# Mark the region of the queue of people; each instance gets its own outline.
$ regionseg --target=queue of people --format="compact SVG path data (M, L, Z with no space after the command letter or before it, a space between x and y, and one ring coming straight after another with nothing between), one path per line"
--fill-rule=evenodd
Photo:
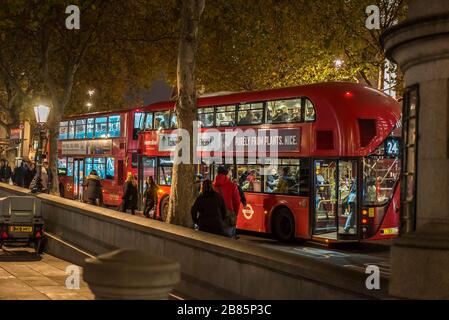
M33 187L36 181L37 169L35 163L29 160L23 160L17 165L12 169L8 161L2 159L0 162L0 182L7 183L21 187L29 189ZM41 180L43 191L48 193L50 191L53 177L52 171L50 169L47 161L44 161L41 173Z
M225 236L230 238L237 239L236 230L237 217L241 204L246 205L246 200L244 194L240 189L236 179L231 180L227 167L219 167L214 181L206 180L202 182L201 192L191 209L191 213L193 222L198 225L199 230Z

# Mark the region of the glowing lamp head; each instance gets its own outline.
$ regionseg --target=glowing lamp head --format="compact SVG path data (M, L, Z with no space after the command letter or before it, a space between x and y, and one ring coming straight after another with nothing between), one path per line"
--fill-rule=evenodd
M42 124L47 122L50 111L50 107L46 105L39 105L34 107L34 111L37 123Z

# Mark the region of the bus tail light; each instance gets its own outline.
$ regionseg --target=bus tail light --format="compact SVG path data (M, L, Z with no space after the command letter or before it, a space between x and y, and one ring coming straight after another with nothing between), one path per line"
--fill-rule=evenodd
M362 218L362 224L368 224L368 219L366 218Z
M4 230L1 235L1 238L4 239L8 238L8 235Z
M365 216L369 215L368 214L368 210L364 209L362 211L362 215Z

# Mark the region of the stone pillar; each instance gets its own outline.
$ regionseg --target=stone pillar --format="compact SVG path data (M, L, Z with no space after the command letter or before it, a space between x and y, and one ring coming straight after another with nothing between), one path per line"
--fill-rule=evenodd
M102 300L161 300L168 299L168 294L180 280L180 267L179 263L175 262L137 250L129 249L121 249L116 251L99 256L93 259L86 259L86 263L84 267L83 276L84 280L88 283L89 287L97 299Z
M417 84L419 89L417 175L416 216L416 231L403 234L394 243L391 254L391 267L390 294L397 297L421 299L449 299L449 0L409 0L409 17L405 22L390 29L383 36L383 43L388 58L396 62L404 74L406 88Z

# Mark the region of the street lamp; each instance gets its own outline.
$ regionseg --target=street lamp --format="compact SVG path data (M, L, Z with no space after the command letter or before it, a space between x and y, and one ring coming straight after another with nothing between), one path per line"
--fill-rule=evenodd
M45 105L39 105L34 107L34 111L36 119L36 120L39 125L46 124L50 111L50 107Z
M37 123L36 132L38 136L38 145L35 158L36 163L37 173L35 179L35 183L32 189L33 193L41 192L43 190L42 179L42 160L45 146L43 142L47 135L46 125L49 115L51 109L49 106L40 104L34 107L34 111Z

